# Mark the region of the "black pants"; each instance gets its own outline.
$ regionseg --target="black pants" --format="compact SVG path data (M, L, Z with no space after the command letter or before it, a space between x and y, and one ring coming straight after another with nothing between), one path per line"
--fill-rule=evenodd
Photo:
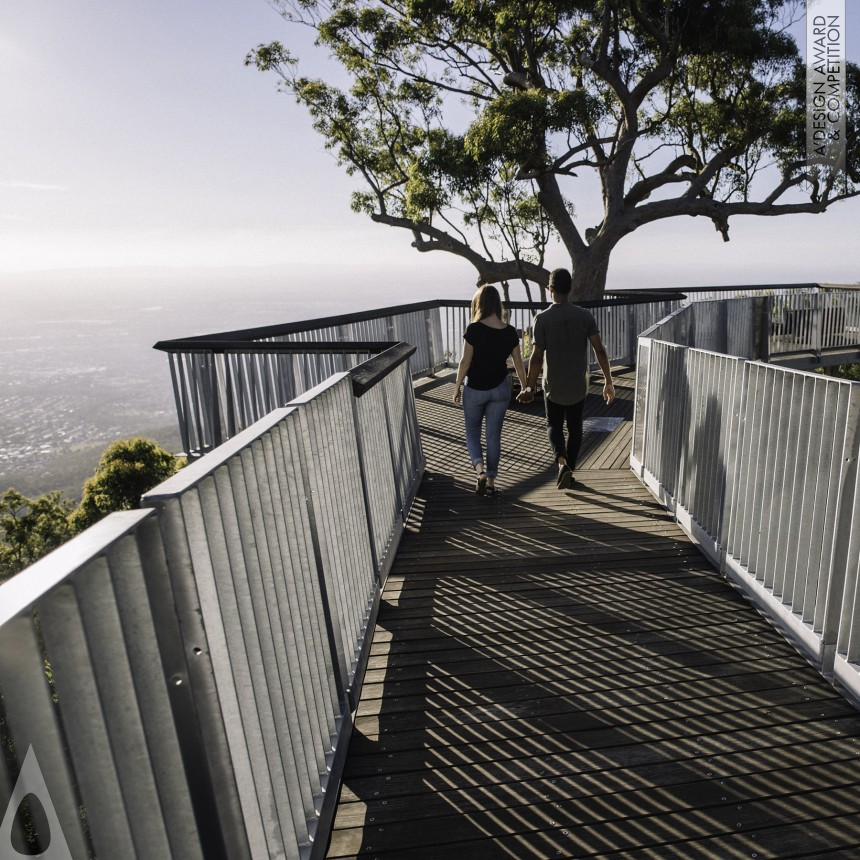
M550 445L556 458L565 457L571 469L575 470L583 435L583 420L584 400L572 405L563 406L552 402L549 398L545 397L547 432ZM566 420L568 435L565 441L564 425Z

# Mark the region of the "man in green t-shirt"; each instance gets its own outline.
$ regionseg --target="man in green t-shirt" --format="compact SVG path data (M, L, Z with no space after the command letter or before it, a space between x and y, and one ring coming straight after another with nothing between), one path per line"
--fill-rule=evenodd
M526 387L516 398L525 404L533 400L533 391L542 368L547 433L558 467L557 487L564 490L571 486L583 434L583 408L588 389L589 358L588 347L590 342L605 379L603 394L606 404L611 403L615 396L608 356L600 338L599 330L591 312L570 302L571 276L567 269L556 269L551 272L549 284L553 305L536 315L533 326L533 346ZM565 421L567 425L567 439L565 439Z

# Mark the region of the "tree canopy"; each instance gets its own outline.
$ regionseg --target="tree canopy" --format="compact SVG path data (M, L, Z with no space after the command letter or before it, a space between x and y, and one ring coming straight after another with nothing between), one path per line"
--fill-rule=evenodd
M353 207L380 223L406 229L418 251L441 250L461 256L475 267L478 282L547 284L550 243L560 241L572 262L575 298L597 297L603 294L610 255L620 240L645 224L680 215L707 217L727 241L731 216L822 212L835 202L857 194L858 69L848 67L848 171L837 174L811 164L806 157L805 67L787 27L805 12L802 0L424 0L274 0L286 19L315 28L318 43L338 62L349 83L344 88L300 74L298 60L281 41L259 46L246 61L279 74L280 85L309 110L314 126L350 174L361 178L363 187L353 194ZM583 224L578 211L601 211L596 223Z
M94 473L84 484L80 503L64 497L61 491L51 491L33 500L10 487L0 498L0 582L20 571L113 511L127 510L139 507L142 495L173 474L186 463L185 457L176 457L151 440L140 437L116 440L103 452Z
M184 460L163 449L154 441L140 437L114 441L103 453L93 475L84 483L81 501L69 520L75 532L80 532L111 512L139 508L142 495L172 475L184 464Z
M72 534L69 517L75 502L64 498L60 491L52 491L34 499L26 497L12 487L0 496L0 582L34 562L66 541Z

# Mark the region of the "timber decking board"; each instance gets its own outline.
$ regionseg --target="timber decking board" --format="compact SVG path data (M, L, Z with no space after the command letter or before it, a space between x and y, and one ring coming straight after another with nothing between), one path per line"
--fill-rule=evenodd
M540 403L510 409L504 427L498 497L475 497L458 408L451 403L450 376L417 387L417 401L428 468L382 596L328 855L409 860L578 857L605 858L860 857L860 715L715 571L628 469L632 411L632 376L618 371L618 400L608 408L599 397L600 379L592 388L586 415L624 418L612 433L586 433L574 489L556 491Z

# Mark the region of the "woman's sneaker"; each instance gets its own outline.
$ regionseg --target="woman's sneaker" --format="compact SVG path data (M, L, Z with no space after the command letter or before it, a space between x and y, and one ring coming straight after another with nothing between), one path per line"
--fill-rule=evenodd
M564 464L559 471L557 479L557 488L560 490L568 490L573 482L573 474L568 464Z
M482 496L486 495L487 491L487 477L486 473L481 473L477 478L475 486L475 494Z

